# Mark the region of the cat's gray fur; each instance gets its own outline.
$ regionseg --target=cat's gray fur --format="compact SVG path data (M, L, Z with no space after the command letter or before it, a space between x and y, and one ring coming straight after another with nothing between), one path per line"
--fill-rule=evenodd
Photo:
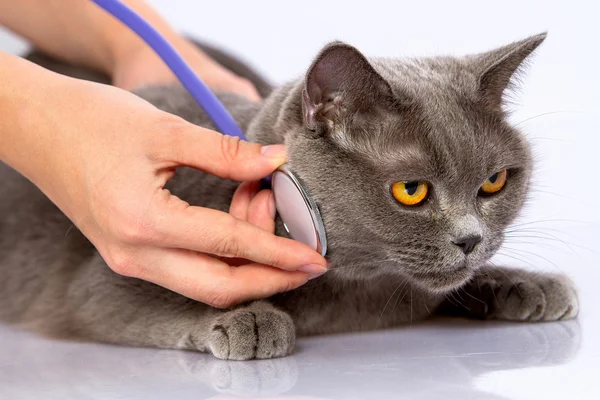
M228 310L215 309L185 298L153 284L114 274L89 242L52 203L26 179L0 164L3 191L0 195L0 319L50 335L123 344L205 351L225 359L267 358L288 355L294 348L295 336L383 328L423 319L434 313L519 321L551 321L576 317L579 305L574 287L566 277L491 266L486 264L502 243L504 230L517 216L527 196L532 167L530 149L523 135L508 124L501 106L503 94L524 61L545 38L545 33L489 52L461 58L445 57L414 59L367 59L347 44L331 43L319 55L304 78L277 88L261 106L229 93L218 94L253 142L286 144L290 157L289 164L305 184L321 210L328 233L330 272L298 289ZM169 185L170 190L191 204L226 210L237 184L182 167ZM136 93L159 107L201 126L213 126L182 87L173 87L141 88ZM390 194L389 184L402 180L423 180L429 182L432 194L423 205L410 208L398 204ZM490 176L503 168L510 168L509 183L497 196L478 197L479 186ZM481 236L481 241L468 256L454 243L471 236ZM445 302L447 293L464 289L463 306ZM284 234L279 222L278 234Z

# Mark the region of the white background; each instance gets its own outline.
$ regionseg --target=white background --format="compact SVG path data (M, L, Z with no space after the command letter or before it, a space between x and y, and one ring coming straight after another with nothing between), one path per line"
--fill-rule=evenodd
M531 139L539 156L536 186L541 191L529 219L556 218L600 222L600 184L596 184L600 138L598 112L600 104L600 90L598 64L599 31L591 27L597 24L600 11L597 2L507 1L335 1L268 1L248 2L234 1L196 2L180 0L153 0L153 4L179 29L220 44L241 54L278 83L302 74L322 45L332 40L344 40L356 46L368 56L411 56L445 54L463 54L485 50L547 30L550 35L537 53L524 80L513 119L518 122L543 113L559 112L534 119L522 125Z
M597 363L600 347L596 339L600 335L596 288L599 276L600 202L600 113L599 54L600 30L597 26L600 13L598 2L586 1L553 2L549 1L383 1L217 1L153 0L153 4L180 30L233 50L277 83L301 75L321 46L331 40L340 39L355 45L368 56L411 56L478 52L548 30L548 39L539 49L525 77L512 119L515 124L533 118L519 125L532 141L537 159L532 200L522 219L526 224L522 244L509 244L522 248L520 252L501 260L538 269L560 270L574 277L581 290L582 308L581 322L583 337L582 349L573 362L561 366L512 370L484 375L476 383L481 389L511 398L598 398ZM14 51L22 49L23 43L0 31L0 49Z
M512 119L517 123L532 117L537 117L520 125L531 139L538 157L534 207L528 211L528 220L555 218L589 222L600 222L600 186L596 169L599 165L600 121L598 117L600 102L600 87L598 74L600 31L594 27L600 14L600 7L594 1L572 1L566 2L505 0L494 2L468 1L328 1L306 0L301 2L281 1L224 1L152 0L152 4L179 30L222 46L240 55L277 84L301 75L321 46L332 40L344 40L356 46L368 56L409 56L468 53L482 51L544 31L550 34L535 56L523 81ZM16 51L23 48L22 43L0 31L0 42L3 50Z

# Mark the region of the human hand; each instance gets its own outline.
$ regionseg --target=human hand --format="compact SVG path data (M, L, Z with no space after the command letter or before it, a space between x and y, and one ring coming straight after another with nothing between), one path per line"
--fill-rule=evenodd
M150 281L197 300L219 307L227 307L246 300L264 297L303 285L309 277L325 271L326 261L320 255L301 243L273 235L273 203L269 190L256 193L256 183L245 183L237 191L229 214L210 209L191 206L163 188L179 166L190 166L221 177L243 181L254 181L267 175L284 162L286 155L282 146L262 147L192 125L178 117L161 111L132 94L117 88L59 76L22 60L7 55L2 61L11 79L4 82L6 89L13 97L5 105L7 130L18 136L0 142L0 157L34 182L75 224L95 246L111 268L118 273Z
M126 52L122 52L118 57L115 63L112 75L113 84L118 87L129 90L149 85L156 85L177 82L177 78L155 52L149 46L137 40L133 47L129 47ZM241 95L252 101L260 101L261 97L251 82L238 76L224 68L187 40L179 36L175 36L169 40L190 66L210 88L233 92Z

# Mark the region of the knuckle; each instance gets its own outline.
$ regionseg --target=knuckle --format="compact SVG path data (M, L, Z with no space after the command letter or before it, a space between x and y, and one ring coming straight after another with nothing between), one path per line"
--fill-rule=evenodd
M236 299L233 297L229 295L220 295L214 297L209 300L208 304L212 306L213 307L220 309L227 309L232 307L236 305L237 303Z
M182 118L166 112L161 114L160 118L149 128L153 134L148 135L147 157L154 162L160 162L167 161L171 162L175 159L180 159L186 147L187 133L190 130L187 124Z
M113 236L119 243L128 244L144 244L154 240L158 233L156 228L158 221L156 209L150 205L144 207L135 201L125 201L121 200L116 202L119 206L111 213L109 222L110 230Z
M211 244L212 254L222 257L234 257L241 256L242 247L238 235L234 234L239 230L237 229L238 221L232 217L227 220L222 227L222 233L218 235L213 240Z
M223 280L217 284L213 285L212 289L207 293L203 293L204 302L208 304L213 307L220 309L225 309L230 308L236 305L239 301L235 294L232 292L232 288Z
M273 266L281 266L285 264L285 254L280 251L279 252L277 247L274 247L267 250L266 259L270 261L267 262Z
M117 249L109 252L108 260L107 260L110 267L113 271L120 275L131 277L137 276L139 271L139 266L136 258L129 252L123 249Z
M154 232L148 223L136 218L124 218L115 226L114 233L116 239L123 243L132 244L139 244L148 242L153 238Z
M223 237L215 240L214 246L214 254L223 257L234 257L238 255L240 250L238 241L234 235L229 237Z
M221 150L224 161L228 163L232 163L237 160L238 156L240 155L242 143L240 138L226 135L222 135L221 140Z
M293 282L292 280L288 280L280 286L276 292L281 293L287 292L292 290L296 288L298 285Z

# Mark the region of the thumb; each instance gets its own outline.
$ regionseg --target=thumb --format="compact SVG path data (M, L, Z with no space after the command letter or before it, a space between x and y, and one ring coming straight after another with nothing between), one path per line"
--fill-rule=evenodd
M241 140L237 137L227 136L214 131L190 124L174 134L171 149L167 151L171 159L169 160L179 165L186 165L223 178L241 181L247 181L258 180L265 177L287 161L287 154L283 145L272 145L266 146Z

